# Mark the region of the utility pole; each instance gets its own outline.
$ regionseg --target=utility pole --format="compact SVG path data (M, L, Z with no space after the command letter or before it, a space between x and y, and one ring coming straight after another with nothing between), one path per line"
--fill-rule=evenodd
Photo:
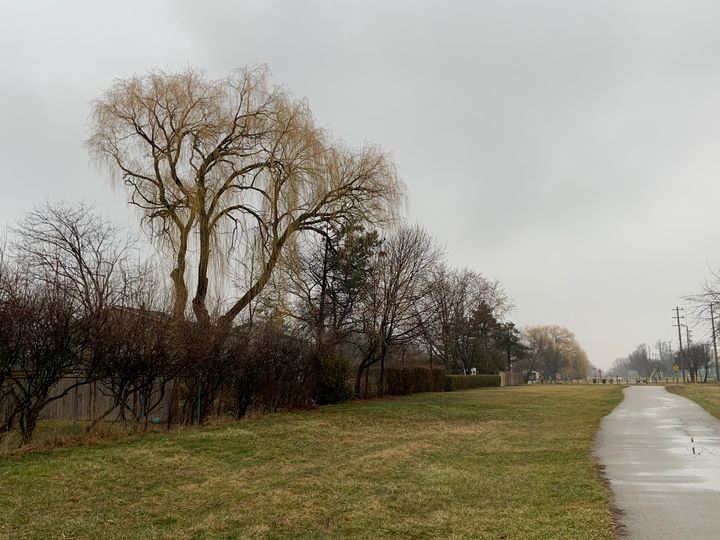
M509 325L506 329L507 334L506 335L506 344L507 364L508 372L512 372L511 348L512 342L512 330Z
M676 306L675 310L676 316L675 314L676 324L672 325L675 326L679 329L678 330L679 348L680 346L679 358L681 366L683 382L685 382L685 370L683 358L682 334L681 329L682 325L680 321L681 320L680 311L682 309ZM684 311L684 307L682 310ZM682 318L684 319L684 315Z
M691 345L692 345L691 336L692 333L687 325L685 325L686 329L686 352L687 350L686 358L690 375L691 382L696 382L696 374L697 368L695 365L695 361L691 360L692 356Z
M320 382L319 384L322 369L323 347L325 324L325 309L329 270L328 263L328 254L330 246L329 228L326 226L324 238L324 249L322 265L322 270L321 285L318 314L317 320L315 362L315 398L317 401Z
M714 315L713 304L711 301L710 306L710 311L712 330L713 345L715 365L716 369L715 380L716 378L716 383L720 382L720 371L718 371L718 357L717 350L716 333L716 329L714 321Z
M322 272L320 298L317 322L317 346L319 351L321 345L324 331L325 315L325 305L328 276L328 260L329 242L330 242L327 230L326 231L324 245L324 249L322 267Z

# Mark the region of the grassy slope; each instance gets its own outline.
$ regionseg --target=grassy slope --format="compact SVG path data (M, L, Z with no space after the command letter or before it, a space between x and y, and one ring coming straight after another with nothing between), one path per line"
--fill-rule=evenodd
M508 389L485 389L451 393L422 394L403 399L350 404L309 411L274 415L221 428L186 431L0 459L0 536L23 538L69 537L142 538L203 538L207 537L310 538L613 538L607 492L588 453L599 421L621 400L621 386L534 386Z
M705 384L687 384L667 385L666 389L671 392L693 400L716 417L720 418L720 385L711 383Z

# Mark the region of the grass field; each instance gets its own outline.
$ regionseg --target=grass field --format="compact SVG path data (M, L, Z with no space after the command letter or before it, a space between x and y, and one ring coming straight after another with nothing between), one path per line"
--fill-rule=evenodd
M667 385L666 390L693 400L714 416L720 418L720 385L713 383L707 383L703 384L687 384Z
M607 492L589 452L599 422L621 399L622 386L562 386L557 385L472 390L452 393L421 394L401 399L355 403L309 411L278 414L222 427L191 430L0 458L0 537L21 538L438 538L598 539L614 537Z
M65 446L74 446L90 444L100 441L107 442L111 440L127 439L138 434L130 431L119 424L107 423L102 423L95 427L92 432L86 434L86 428L90 422L79 422L74 424L70 421L45 420L38 423L37 428L34 433L32 441L28 444L22 445L20 434L16 431L12 431L0 440L0 462L5 457L22 453L54 449ZM154 431L162 429L151 425L150 429Z

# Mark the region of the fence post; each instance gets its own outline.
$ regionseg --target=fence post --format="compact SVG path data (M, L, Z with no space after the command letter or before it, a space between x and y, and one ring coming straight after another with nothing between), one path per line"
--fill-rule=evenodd
M147 424L146 401L146 392L144 391L140 393L140 417L142 418L142 422L145 429L147 428Z
M90 405L90 415L91 424L95 423L96 413L96 399L97 385L97 381L93 381L92 385L90 389L90 397L89 401Z
M73 409L72 426L72 430L73 436L76 432L76 429L78 417L78 377L76 376L74 380L75 385L73 391Z
M198 387L197 408L197 421L198 425L200 425L201 419L201 379L202 378L198 377Z

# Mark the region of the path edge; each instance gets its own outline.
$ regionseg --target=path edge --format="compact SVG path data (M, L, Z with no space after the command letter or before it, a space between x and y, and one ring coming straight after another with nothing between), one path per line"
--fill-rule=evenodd
M622 405L626 398L627 384L623 389L623 399L606 415L602 419L598 428L593 436L591 452L597 474L604 486L608 495L609 507L612 525L615 538L618 539L628 538L626 527L622 519L625 514L623 510L617 506L614 494L611 487L609 479L606 473L606 466L600 462L596 451L599 435L606 418L612 414L616 409Z

